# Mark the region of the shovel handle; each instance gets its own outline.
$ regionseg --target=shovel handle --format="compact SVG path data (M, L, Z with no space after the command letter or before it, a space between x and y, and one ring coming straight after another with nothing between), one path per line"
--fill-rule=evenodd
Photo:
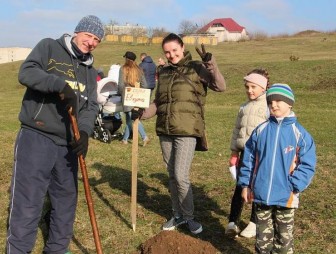
M94 240L96 248L97 254L103 254L98 229L92 199L88 178L87 170L85 162L83 155L79 155L79 160L83 181L84 185L85 195L88 207L90 220L93 232ZM71 107L68 111L72 128L74 135L75 140L78 141L80 137L80 135L76 118L72 113L72 109Z

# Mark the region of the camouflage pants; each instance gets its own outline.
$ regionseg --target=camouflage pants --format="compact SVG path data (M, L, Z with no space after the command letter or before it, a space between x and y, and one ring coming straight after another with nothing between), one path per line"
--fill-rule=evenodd
M256 253L267 254L289 254L293 253L293 238L294 216L294 209L276 206L268 206L256 204L257 229L256 236L256 243L255 247Z

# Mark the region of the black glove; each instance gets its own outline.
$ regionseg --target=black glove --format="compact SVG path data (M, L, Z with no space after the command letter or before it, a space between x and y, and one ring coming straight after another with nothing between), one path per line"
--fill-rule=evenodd
M197 52L200 56L203 62L209 62L211 60L212 56L212 54L208 52L206 52L203 42L201 45L202 51L197 47L195 47L195 48Z
M133 120L140 119L143 113L144 109L140 108L133 108L131 111L131 119Z
M77 154L77 156L83 155L84 159L86 155L88 150L88 141L89 137L87 133L84 131L80 131L80 137L78 141L73 141L69 144L72 146L73 152Z
M65 109L68 111L71 107L72 109L72 115L76 115L77 113L77 100L78 100L77 96L72 88L71 88L67 83L61 92L61 97L65 104Z

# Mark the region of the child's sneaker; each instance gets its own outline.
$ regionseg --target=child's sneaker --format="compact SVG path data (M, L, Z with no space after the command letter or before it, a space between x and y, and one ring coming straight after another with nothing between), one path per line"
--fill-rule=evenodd
M225 229L225 234L228 236L233 238L234 237L238 236L238 235L240 231L239 227L233 222L229 222L229 223Z
M249 222L249 223L245 229L240 233L241 236L247 238L251 238L256 236L256 224L252 222Z
M202 232L203 230L202 225L196 221L192 219L191 220L187 220L187 224L189 229L191 233L196 234L198 234Z
M177 217L172 217L170 220L163 224L162 229L165 230L173 230L177 228L178 226L186 223L186 219L185 221L182 217L176 218Z

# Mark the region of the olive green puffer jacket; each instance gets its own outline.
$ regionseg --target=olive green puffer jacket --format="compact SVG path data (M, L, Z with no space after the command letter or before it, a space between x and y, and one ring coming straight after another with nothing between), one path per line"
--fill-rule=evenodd
M185 57L176 65L171 64L164 66L159 70L158 83L155 100L157 111L156 131L158 135L167 135L190 136L200 137L203 133L205 128L202 113L202 106L204 106L207 92L207 84L202 83L198 74L203 67L201 61L193 61L189 52L186 52ZM194 86L185 80L181 73L191 80Z

